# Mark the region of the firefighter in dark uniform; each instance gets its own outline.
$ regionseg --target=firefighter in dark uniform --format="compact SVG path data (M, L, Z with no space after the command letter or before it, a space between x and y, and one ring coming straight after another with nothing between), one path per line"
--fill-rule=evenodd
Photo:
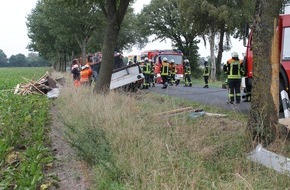
M174 86L172 85L176 82L175 78L176 72L176 65L174 60L172 59L170 62L169 77L169 82L170 86Z
M143 88L146 89L150 88L149 87L150 82L151 68L151 63L150 63L148 58L146 57L144 60L143 70L144 80Z
M209 71L208 60L206 57L204 60L204 70L203 74L205 85L203 88L209 88L208 83L209 75Z
M236 103L239 104L241 100L241 79L243 75L243 67L241 59L240 61L237 52L232 52L231 55L233 57L226 62L228 63L224 65L223 70L227 73L228 77L229 92L228 103L233 104L234 104L234 100L236 100Z
M191 87L192 86L191 75L191 69L190 64L188 59L185 59L184 62L184 71L185 81L185 85L183 86L187 87Z
M155 70L155 66L152 60L150 58L149 61L151 65L150 79L150 83L149 86L155 87L155 72L154 74Z
M160 70L160 72L162 80L163 85L162 89L166 89L168 85L169 68L169 64L166 57L165 56L162 60L162 64Z

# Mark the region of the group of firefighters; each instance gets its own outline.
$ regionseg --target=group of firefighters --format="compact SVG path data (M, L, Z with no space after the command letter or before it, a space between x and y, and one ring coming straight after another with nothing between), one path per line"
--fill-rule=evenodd
M176 64L174 60L173 59L169 61L166 57L163 57L162 62L160 68L160 73L159 73L161 77L163 86L162 89L167 89L168 85L172 86L174 85L178 86L180 82L180 80L176 78ZM140 66L143 73L144 77L143 89L147 89L152 86L153 88L155 85L155 66L152 60L145 57L145 59L140 61ZM185 59L184 62L183 66L184 74L184 87L190 87L192 86L191 73L191 69L190 64L188 59ZM206 59L204 64L205 68L203 74L205 82L205 84L204 88L208 88L208 81L209 73L208 62Z
M100 53L96 53L96 55L91 55L87 56L86 61L86 63L82 66L78 59L74 59L71 66L71 73L73 77L74 82L74 86L77 87L81 85L85 85L87 86L91 85L92 81L97 79L100 67L101 62L101 58L102 58Z
M227 81L229 90L228 97L228 103L231 104L237 103L238 105L241 101L241 80L244 73L243 65L241 59L240 61L237 52L232 52L231 57L224 66L223 69L227 76ZM73 60L71 67L71 72L73 76L75 86L86 85L90 85L93 77L96 80L100 67L101 57L97 56L98 60L92 60L95 58L92 56L88 56L86 64L81 67L77 59ZM174 84L178 86L181 80L176 80L175 76L176 74L176 65L173 59L168 61L166 57L163 57L162 62L160 69L160 75L162 79L162 83L163 85L162 89L166 89L168 85L173 86ZM155 66L152 60L145 57L145 59L141 61L140 66L142 72L144 77L143 89L147 89L152 86L153 88L155 85ZM191 69L190 64L188 59L185 59L183 64L184 72L184 87L192 87L191 74ZM205 84L204 88L208 88L209 69L208 65L208 61L205 57L204 62L204 71L203 75ZM251 101L251 94L245 94L245 101Z

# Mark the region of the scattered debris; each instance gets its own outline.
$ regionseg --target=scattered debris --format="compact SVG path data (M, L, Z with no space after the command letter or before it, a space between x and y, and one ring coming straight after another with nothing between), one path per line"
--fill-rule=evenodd
M226 117L227 115L226 114L222 114L214 113L205 112L205 115L208 116L213 116L222 117Z
M191 113L189 113L190 117L195 118L203 115L210 116L225 117L228 115L224 114L212 113L206 112L202 109L195 109L195 110L191 107L184 107L186 108L181 108L168 111L155 114L157 115L155 116L171 116L183 113L189 112Z
M50 98L54 98L58 97L60 92L58 87L57 84L58 83L62 85L65 83L65 79L64 78L56 79L51 78L48 74L48 72L46 72L39 80L35 81L22 77L26 82L25 84L21 83L16 85L14 92L14 94L22 95L35 94L39 94L46 95Z
M205 115L205 116L218 117L225 117L228 115L224 114L212 113L206 112L202 110L195 110L194 112L190 113L190 117L194 118Z
M267 167L267 168L274 169L275 171L289 175L290 173L290 159L276 154L263 148L261 144L259 144L252 152L247 155L247 159L248 159L254 162L259 163Z
M202 110L198 110L193 112L192 112L189 114L191 118L194 118L199 117L205 115L206 112Z

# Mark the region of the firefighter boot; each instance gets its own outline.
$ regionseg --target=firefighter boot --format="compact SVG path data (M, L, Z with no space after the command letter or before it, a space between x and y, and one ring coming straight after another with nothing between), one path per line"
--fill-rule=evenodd
M179 80L176 80L175 83L176 86L180 85L179 84Z

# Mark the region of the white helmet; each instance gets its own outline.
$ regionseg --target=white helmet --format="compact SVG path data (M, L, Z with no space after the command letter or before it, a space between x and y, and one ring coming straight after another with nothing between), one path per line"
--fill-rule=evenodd
M190 61L187 59L185 59L184 62L187 63Z
M208 62L208 58L204 58L204 61Z
M171 59L170 63L175 63L174 59Z
M161 60L166 62L167 60L167 58L165 57Z
M237 52L233 52L232 51L231 56L234 57L238 58L238 53Z
M146 58L143 60L148 61L148 57L144 57Z

